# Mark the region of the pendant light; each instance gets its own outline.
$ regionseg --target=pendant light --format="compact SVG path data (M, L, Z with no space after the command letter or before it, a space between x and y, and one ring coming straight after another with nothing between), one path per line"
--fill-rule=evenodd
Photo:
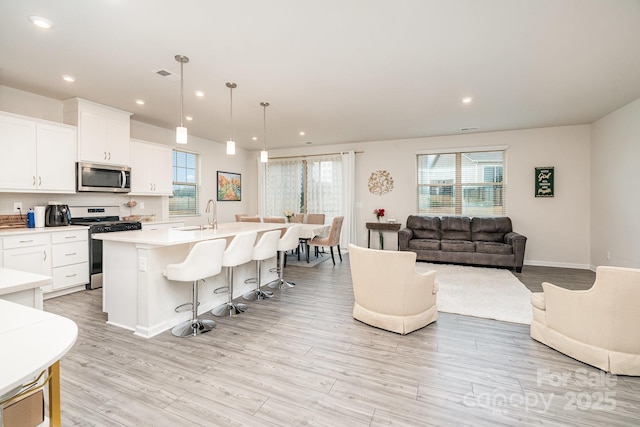
M263 116L264 132L264 136L263 149L261 152L260 160L263 164L264 163L268 162L268 153L266 147L266 139L267 141L266 134L266 109L270 104L267 102L261 102L260 104L263 108Z
M227 82L226 85L230 90L230 122L229 139L226 145L226 155L235 155L235 142L232 135L233 131L233 94L232 96L233 89L237 87L237 84L229 82Z
M181 144L187 144L188 137L187 128L183 126L183 100L184 96L183 79L183 65L189 62L189 58L185 56L181 55L176 55L175 60L180 63L180 125L176 129L176 143Z

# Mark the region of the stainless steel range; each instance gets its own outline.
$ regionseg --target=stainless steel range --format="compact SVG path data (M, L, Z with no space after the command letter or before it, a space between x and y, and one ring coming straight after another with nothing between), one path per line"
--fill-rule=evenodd
M119 214L120 208L117 206L74 206L69 208L71 216L70 224L75 225L82 225L89 226L89 232L90 236L94 234L101 233L135 230L140 230L142 227L141 222L120 220ZM90 283L86 285L87 289L93 289L102 287L102 241L97 239L89 238Z

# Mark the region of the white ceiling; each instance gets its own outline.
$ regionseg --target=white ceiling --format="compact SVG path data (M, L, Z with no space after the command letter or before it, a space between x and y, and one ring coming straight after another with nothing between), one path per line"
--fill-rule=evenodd
M167 81L152 72L164 68L179 75L180 68L173 56L181 53L191 59L184 67L185 115L193 115L193 122L185 122L190 134L222 142L229 137L229 81L238 83L234 93L234 136L239 146L256 150L262 146L263 110L259 103L267 100L267 148L299 146L310 140L314 145L406 138L460 133L462 127L478 126L481 131L488 131L589 123L640 97L640 0L225 0L0 0L0 84L62 100L76 96L133 112L133 119L172 129L179 123L179 81ZM56 24L50 31L37 28L28 21L29 15L41 15ZM70 84L61 80L60 74L74 75L78 81ZM473 103L464 106L460 99L473 96ZM196 88L206 92L204 99L194 96ZM138 98L146 100L144 107L133 103Z

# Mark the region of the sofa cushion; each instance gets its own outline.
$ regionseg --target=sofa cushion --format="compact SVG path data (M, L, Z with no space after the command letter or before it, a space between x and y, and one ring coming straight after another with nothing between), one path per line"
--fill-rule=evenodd
M473 243L475 243L475 251L479 253L511 255L513 253L512 246L507 244L497 242L477 241Z
M441 236L441 222L439 217L421 216L412 216L414 215L408 217L406 226L413 231L414 238L421 239L427 239L440 240Z
M440 250L440 240L428 239L413 239L409 241L409 249L416 250Z
M442 240L458 240L471 241L471 221L469 217L450 217L446 216L441 219Z
M441 245L442 251L451 252L475 252L475 246L474 242L462 240L442 240Z
M494 217L490 218L474 217L471 221L472 241L504 242L504 238L505 234L512 232L512 224L510 218L506 217Z

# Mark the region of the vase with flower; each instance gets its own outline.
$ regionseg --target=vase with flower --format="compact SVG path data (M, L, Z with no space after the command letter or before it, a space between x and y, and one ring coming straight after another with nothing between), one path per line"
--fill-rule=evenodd
M283 211L283 215L287 218L286 219L289 224L291 222L291 218L294 214L293 211L289 210L290 209L286 209Z
M379 208L380 209L375 209L373 212L376 216L378 222L380 222L380 218L385 216L385 209Z
M373 212L376 216L377 221L380 222L380 218L385 216L385 209L381 208L377 208ZM384 243L382 230L378 230L379 236L379 247L381 250L384 249Z

